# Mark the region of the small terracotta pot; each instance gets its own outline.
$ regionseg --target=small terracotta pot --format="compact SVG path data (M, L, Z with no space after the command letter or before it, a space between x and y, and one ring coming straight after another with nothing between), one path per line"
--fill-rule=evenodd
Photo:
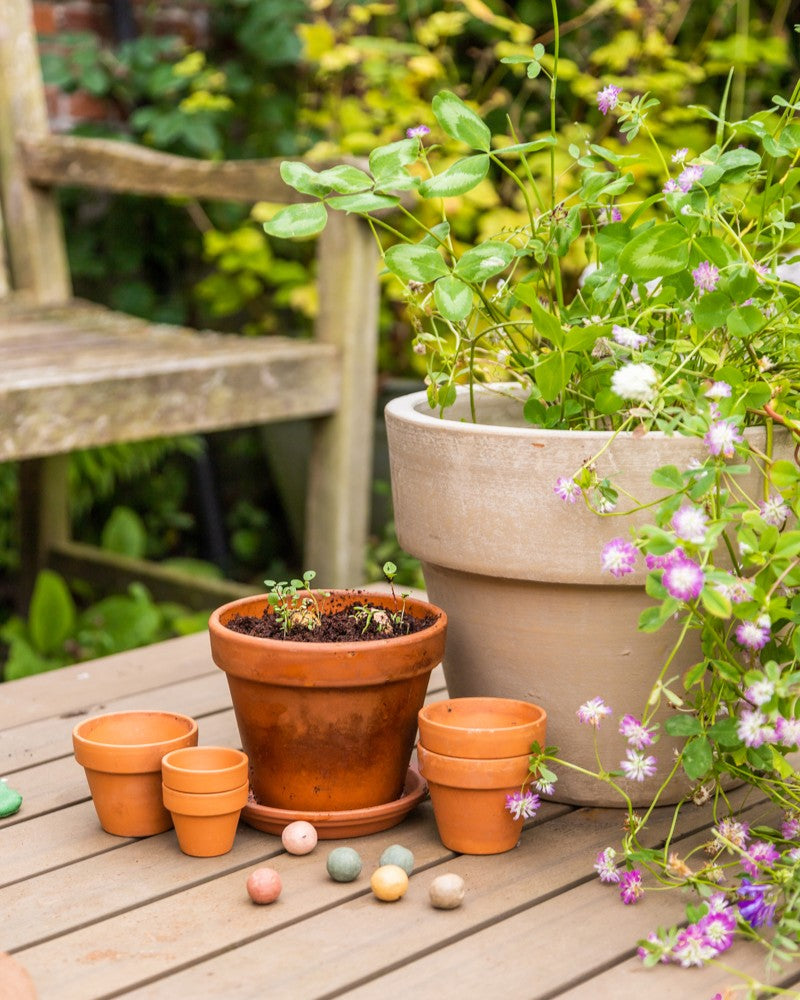
M236 788L220 792L198 793L178 791L162 784L163 804L171 812L180 848L187 855L198 857L215 857L229 852L233 845L240 814L248 799L250 785L246 781Z
M248 758L242 751L226 747L206 746L195 746L172 751L162 759L162 778L164 785L176 791L200 793L222 792L237 788L248 779Z
M444 846L459 853L481 855L502 853L513 848L519 840L523 824L522 818L516 821L505 807L506 796L520 790L528 774L529 754L512 757L478 759L453 757L432 752L420 744L417 749L420 772L427 781L438 832Z
M524 701L494 697L466 697L434 702L425 706L420 710L418 718L420 741L427 750L454 757L473 758L508 758L528 753L533 742L543 744L546 730L546 712L540 706Z
M189 717L169 712L147 711L130 711L103 715L84 720L74 727L72 735L75 758L84 768L96 811L103 829L114 835L130 837L150 836L171 829L172 820L162 801L161 788L161 759L170 750L196 745L198 736L197 723Z

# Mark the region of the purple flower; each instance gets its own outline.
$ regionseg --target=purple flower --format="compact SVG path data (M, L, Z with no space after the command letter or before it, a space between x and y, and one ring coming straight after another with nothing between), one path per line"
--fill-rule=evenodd
M595 728L599 727L600 722L604 716L611 714L611 708L605 704L602 697L598 696L582 704L578 709L576 713L580 722L594 726Z
M788 719L779 715L775 721L775 728L776 742L788 747L797 748L800 743L800 719L794 718Z
M577 483L573 479L561 476L556 480L553 490L564 502L574 503L581 494L581 490Z
M758 877L759 868L771 868L781 855L772 844L766 841L754 841L749 847L747 851L740 859L740 863L752 878Z
M719 822L715 832L715 839L713 846L715 850L728 849L727 841L739 848L744 848L750 836L748 824L729 818L725 818Z
M685 556L682 560L675 560L663 570L662 582L669 594L677 600L688 601L696 599L702 590L704 583L704 574L699 564Z
M687 147L683 147L676 150L671 159L673 163L683 163L687 156L689 151Z
M677 185L683 193L687 193L691 189L694 184L702 178L704 171L704 167L697 165L686 166L677 179Z
M767 903L766 894L769 886L751 882L743 877L740 887L736 890L739 897L737 905L740 913L744 920L755 928L763 926L771 926L773 922L776 908L776 903Z
M716 892L709 897L705 902L708 908L709 914L725 913L729 911L729 903L728 898L724 892ZM732 822L728 820L722 822Z
M641 751L630 748L626 751L626 760L620 761L620 766L626 778L641 782L650 777L655 773L657 765L656 758L651 755L647 756Z
M749 599L749 595L746 587L743 581L738 578L732 577L730 583L719 583L715 584L716 589L733 603L741 603Z
M732 947L736 923L735 915L727 911L709 912L698 922L698 926L707 940L715 949L718 954Z
M616 852L612 847L607 847L598 853L595 861L594 868L597 872L602 883L617 883L621 880L616 860Z
M692 277L696 288L702 292L709 291L713 291L717 286L719 279L719 269L708 261L703 261L697 268L692 271Z
M414 127L408 128L406 131L407 138L416 138L420 139L430 133L430 128L423 124L421 124Z
M655 932L651 931L637 949L637 956L643 960L654 954L658 956L659 962L666 964L670 963L670 949L668 944L662 940ZM654 947L651 948L646 947L644 941L645 941Z
M761 615L757 621L742 621L735 630L736 641L742 646L752 650L758 650L763 648L770 639L770 620L768 615Z
M775 731L768 724L765 716L761 711L744 708L740 713L737 725L737 734L747 747L757 748L768 742L772 742L775 736Z
M609 85L597 92L597 102L599 110L605 115L617 106L618 101L622 88L614 85Z
M510 812L514 820L525 819L532 818L536 813L540 805L540 801L539 796L529 790L525 790L506 795L505 809Z
M772 494L765 500L760 501L758 506L763 520L769 525L779 528L783 526L790 513L789 509L783 498L780 494Z
M647 569L652 570L665 569L677 562L684 560L688 558L680 547L662 556L648 554L645 559Z
M625 347L632 349L638 349L644 346L648 341L648 336L636 333L633 329L615 324L612 327L612 335L615 342Z
M732 457L735 451L735 445L743 440L742 436L735 425L729 421L721 420L713 423L704 437L704 441L711 455L717 456Z
M661 191L665 194L672 193L680 190L677 181L672 178L669 178L663 187Z
M708 398L730 398L732 393L731 385L724 381L715 381L706 391L704 395Z
M620 897L623 903L627 905L635 904L644 893L642 882L641 872L637 869L633 869L622 874L619 884Z
M761 706L769 702L775 692L775 687L774 683L766 678L761 678L749 686L745 692L745 696L749 702L757 706Z
M647 728L637 719L632 715L628 714L621 719L619 729L620 734L624 736L630 746L640 751L654 742L653 730Z
M784 818L781 825L781 834L784 839L789 840L796 840L800 834L800 813L787 813Z
M543 778L539 778L534 781L534 786L538 792L544 795L552 795L554 792L554 782L551 780L547 780Z
M633 544L621 538L615 538L608 542L604 547L601 554L603 571L609 572L616 577L622 577L634 571L637 551Z
M683 504L673 516L671 522L672 527L676 534L681 540L695 544L701 544L705 541L707 517L703 509L693 504Z
M679 932L671 953L674 960L685 968L694 966L699 967L703 966L705 962L717 956L717 949L708 941L702 928L697 924L690 924Z

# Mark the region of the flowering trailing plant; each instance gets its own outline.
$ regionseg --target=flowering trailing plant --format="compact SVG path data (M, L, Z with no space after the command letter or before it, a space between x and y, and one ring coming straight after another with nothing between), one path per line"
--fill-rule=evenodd
M697 109L697 117L713 124L714 138L705 149L662 149L651 126L659 102L610 82L598 89L597 108L629 141L644 140L663 175L657 185L641 168L641 156L605 144L564 142L557 127L558 11L554 0L555 44L504 60L550 79L550 130L534 138L495 135L466 101L446 90L433 101L433 114L444 136L468 151L437 171L438 146L425 125L369 154L369 172L349 163L316 172L304 163L284 163L282 177L310 201L281 210L265 227L276 237L305 237L323 230L330 210L359 214L389 245L381 250L386 269L405 286L417 351L426 356L429 403L445 415L460 384L467 384L474 418L478 387L518 398L525 421L540 428L607 431L606 443L577 469L566 469L551 487L566 505L581 500L600 517L616 518L648 509L651 520L614 538L596 555L605 572L624 580L644 559L651 605L640 617L639 628L650 633L678 619L680 638L655 678L647 705L626 707L618 726L629 748L612 770L598 759L596 777L617 789L630 814L622 846L603 850L594 865L602 881L615 884L624 903L634 903L647 891L646 872L664 885L694 886L699 895L684 926L653 935L641 943L643 960L699 965L725 952L736 934L768 939L773 957L790 958L800 946L800 782L791 756L800 746L800 289L792 278L800 151L800 86L744 121L727 120L727 87L718 112ZM713 822L705 846L681 858L669 827L656 850L645 836L661 791L642 816L635 815L626 788L655 774L660 733L683 741L660 790L680 771L690 783L686 800L713 803ZM608 442L623 431L642 436L653 430L697 438L703 457L686 468L668 465L653 471L656 501L627 495L600 470ZM522 220L470 247L461 246L447 215L447 202L474 189L491 174L513 192ZM514 818L533 816L542 795L551 794L559 767L577 767L552 748L532 748L531 781L505 804ZM731 781L756 787L775 808L755 825L734 817ZM612 712L600 694L578 708L578 722L598 729ZM698 641L696 662L684 673L674 673L676 651L689 636ZM408 204L414 196L423 210L415 215ZM570 278L577 260L581 278Z

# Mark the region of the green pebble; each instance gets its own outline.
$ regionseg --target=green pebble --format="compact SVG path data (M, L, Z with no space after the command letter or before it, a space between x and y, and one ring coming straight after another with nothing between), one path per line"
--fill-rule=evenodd
M360 856L354 849L346 847L334 848L329 855L327 861L327 871L331 878L338 882L349 882L355 880L359 875L362 869L362 860Z
M379 861L380 866L392 864L401 867L409 877L412 873L414 865L414 855L410 850L398 844L394 844L386 848L382 854Z
M20 808L23 800L21 794L7 786L5 778L0 781L0 817L6 817L15 814Z

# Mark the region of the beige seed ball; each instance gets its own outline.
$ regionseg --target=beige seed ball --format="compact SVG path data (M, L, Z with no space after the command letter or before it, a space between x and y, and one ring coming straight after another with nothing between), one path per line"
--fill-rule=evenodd
M430 885L429 894L430 901L433 907L441 909L454 909L459 907L464 899L465 891L465 883L461 877L453 873L447 873L436 877Z
M271 868L260 868L251 873L247 880L247 891L252 901L259 904L266 904L274 902L280 895L282 888L281 880L278 872Z
M384 901L395 901L403 896L408 888L409 880L405 870L398 865L386 864L376 869L371 878L371 888L377 898Z
M293 855L304 855L309 853L316 847L318 840L317 832L313 825L305 821L296 821L288 824L283 830L281 837L283 846L287 852Z

